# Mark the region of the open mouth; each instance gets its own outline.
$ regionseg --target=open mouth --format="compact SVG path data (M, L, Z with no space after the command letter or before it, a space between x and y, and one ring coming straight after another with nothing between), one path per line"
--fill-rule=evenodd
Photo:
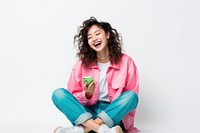
M96 48L100 47L101 43L99 40L98 42L97 42L93 44Z

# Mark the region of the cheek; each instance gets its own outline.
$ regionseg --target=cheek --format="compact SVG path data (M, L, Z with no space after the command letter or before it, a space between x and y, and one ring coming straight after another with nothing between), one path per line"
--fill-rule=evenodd
M88 43L91 48L92 45L92 41L90 40L88 40Z

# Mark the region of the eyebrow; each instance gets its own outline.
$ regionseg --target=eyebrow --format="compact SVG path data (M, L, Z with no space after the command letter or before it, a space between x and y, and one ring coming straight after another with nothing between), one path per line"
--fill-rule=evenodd
M95 33L100 31L101 30L99 29L94 32ZM91 35L92 34L88 34L87 36Z

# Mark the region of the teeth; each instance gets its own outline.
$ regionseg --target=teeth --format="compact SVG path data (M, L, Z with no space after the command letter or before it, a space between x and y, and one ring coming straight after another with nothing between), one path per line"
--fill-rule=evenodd
M94 44L96 46L100 44L102 42L98 42Z

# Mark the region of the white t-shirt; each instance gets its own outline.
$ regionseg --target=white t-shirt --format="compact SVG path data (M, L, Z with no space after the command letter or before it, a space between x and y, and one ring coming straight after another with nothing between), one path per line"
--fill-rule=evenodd
M103 101L110 102L109 98L108 97L108 87L106 77L106 73L108 68L110 64L110 62L106 63L102 63L98 62L98 66L100 70L100 75L98 84L99 88L99 94L98 99L99 101Z

